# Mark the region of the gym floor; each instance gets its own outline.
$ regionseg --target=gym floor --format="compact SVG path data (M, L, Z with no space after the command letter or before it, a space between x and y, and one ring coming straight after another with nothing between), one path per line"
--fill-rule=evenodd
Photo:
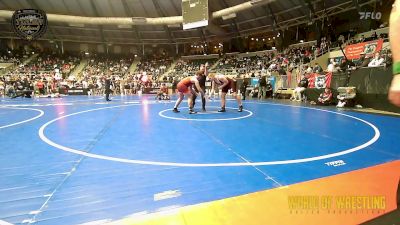
M302 190L304 195L316 194L315 189L324 190L324 182L331 182L340 186L347 186L346 182L363 177L363 186L369 194L390 196L389 190L368 189L368 180L373 179L380 187L390 180L389 175L397 182L400 174L399 160L400 156L400 117L363 113L331 107L317 107L304 104L292 104L286 101L267 101L245 100L243 112L237 112L237 104L232 98L228 101L226 113L217 113L220 103L218 99L207 102L207 112L189 115L186 102L182 102L179 113L172 112L175 97L170 101L156 101L153 96L115 96L111 102L105 102L103 97L71 96L61 98L17 99L0 98L0 220L13 224L44 224L48 225L99 224L118 221L122 224L153 224L157 222L133 221L137 217L156 215L161 212L180 212L188 207L242 197L258 198L254 194L268 193L277 196L274 192L298 185L315 185ZM251 206L255 208L281 207L262 202ZM225 223L220 221L214 224L234 224L225 219L236 216L231 212L223 216ZM366 194L349 185L346 190L361 195ZM369 214L356 222L364 221L380 215ZM373 171L380 176L373 178L363 171ZM394 210L393 204L388 202L386 211ZM170 224L189 224L190 217L183 222ZM278 204L287 209L287 200ZM236 224L257 224L253 221ZM387 198L390 202L396 200Z

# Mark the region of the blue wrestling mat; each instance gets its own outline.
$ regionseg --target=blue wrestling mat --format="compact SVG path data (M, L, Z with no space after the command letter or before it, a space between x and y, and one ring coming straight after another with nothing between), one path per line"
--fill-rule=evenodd
M220 101L208 101L207 112L189 115L186 102L182 102L179 113L172 112L174 101L155 101L154 96L130 97L116 97L108 104L102 97L70 96L59 99L1 99L0 107L0 220L15 224L68 225L103 220L117 220L135 214L156 212L278 187L350 171L400 159L400 118L327 108L322 108L269 101L244 101L244 112L237 112L237 102L229 99L226 113L218 113Z

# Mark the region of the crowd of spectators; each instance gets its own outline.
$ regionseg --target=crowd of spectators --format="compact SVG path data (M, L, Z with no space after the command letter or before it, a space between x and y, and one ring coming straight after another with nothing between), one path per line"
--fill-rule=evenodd
M65 84L65 78L74 68L80 61L79 56L71 55L64 55L45 52L41 52L29 62L25 64L23 62L25 57L21 57L17 59L18 64L9 71L0 77L2 81L1 94L5 94L11 97L15 97L23 93L28 93L28 90L37 90L38 93L43 94L55 94L54 90L59 88L61 85Z
M157 80L160 76L164 74L171 65L173 61L173 58L169 57L165 55L166 56L161 57L157 57L145 58L141 60L137 66L136 71L145 71L147 74L152 76L153 80Z
M89 94L103 94L104 83L105 77L111 77L114 93L119 94L135 94L146 88L157 88L162 83L158 81L161 75L165 74L173 61L170 57L164 56L145 58L138 63L135 71L129 72L133 59L124 56L93 55L89 56L87 65L79 77L68 75L83 57L68 55L60 55L48 53L41 53L36 58L26 65L20 63L21 57L15 59L1 55L0 60L20 62L17 68L1 77L1 88L6 92L20 89L21 85L29 83L28 88L34 88L39 94L52 94L53 90L61 87L70 88L84 88L89 90ZM290 79L292 79L292 88L294 83L299 83L293 96L293 100L302 100L302 93L308 84L303 80L316 75L353 70L360 67L374 67L391 64L391 54L390 50L385 49L373 56L361 55L361 59L350 61L343 58L337 61L331 59L325 71L318 63L311 67L310 61L325 51L331 44L328 38L322 37L318 45L314 42L292 45L281 52L273 51L267 51L262 54L250 56L243 54L220 55L220 58L198 59L181 59L177 61L172 72L163 77L163 82L173 83L187 76L194 75L202 64L214 65L218 61L213 70L218 73L222 73L240 78L259 78L265 80L272 76L279 77L282 81L283 87L289 87ZM367 38L361 37L357 42L363 42L380 37L373 32L371 37ZM259 95L264 96L265 89L261 89ZM339 36L339 40L345 38Z
M3 48L5 49L0 49L0 63L12 63L13 65L17 65L21 64L23 59L26 58L31 54L32 54L32 51L24 51L26 50L19 48L21 49L10 50L12 49Z
M212 65L219 59L213 58L211 59L193 59L195 60L182 59L178 60L174 68L174 72L178 74L181 73L194 74L199 68L201 64L204 64L209 63L207 64Z
M10 53L4 53L0 54L0 63L11 63L15 65L17 65L21 63L21 57L15 56Z

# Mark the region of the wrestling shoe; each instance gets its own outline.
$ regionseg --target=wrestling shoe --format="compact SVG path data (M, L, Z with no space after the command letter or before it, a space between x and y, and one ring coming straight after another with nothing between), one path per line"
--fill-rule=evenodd
M242 112L243 110L243 106L241 106L243 105L239 106L238 112Z
M218 110L218 112L226 112L225 108L220 108L222 109Z
M204 108L202 108L202 112L206 112L206 109Z
M176 108L174 108L173 111L175 113L179 113L180 111Z
M196 114L197 112L193 110L189 110L189 114Z

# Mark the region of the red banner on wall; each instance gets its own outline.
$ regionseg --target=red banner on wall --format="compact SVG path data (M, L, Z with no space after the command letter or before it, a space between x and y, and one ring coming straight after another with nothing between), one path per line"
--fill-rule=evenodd
M358 59L360 58L362 53L366 54L366 56L373 56L374 54L382 49L383 41L383 39L379 39L377 40L366 42L360 43L346 46L345 50L346 56L349 59Z
M332 77L332 73L328 73L324 75L322 75L313 73L309 75L308 80L309 83L308 88L323 88L327 87L330 88L331 84Z

